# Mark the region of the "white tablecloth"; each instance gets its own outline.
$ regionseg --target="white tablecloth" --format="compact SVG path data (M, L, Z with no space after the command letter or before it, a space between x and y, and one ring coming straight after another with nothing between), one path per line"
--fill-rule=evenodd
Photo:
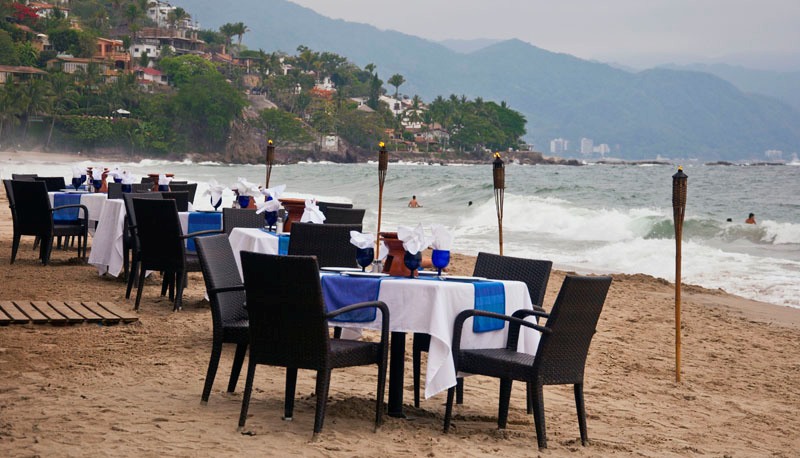
M89 214L89 221L99 221L104 206L107 200L107 195L103 193L80 193L80 204L87 207ZM53 207L55 192L48 192L51 205Z
M123 270L123 242L126 212L123 199L108 199L103 207L99 217L97 227L92 242L88 263L97 267L98 272L101 276L106 273L115 277Z
M267 233L257 228L234 228L229 236L229 240L235 256L235 258L240 275L242 274L241 260L239 255L240 251L249 251L267 254L279 254L279 238L273 235Z
M390 310L390 330L398 332L423 332L431 335L426 372L425 397L428 398L455 385L457 380L451 350L454 319L461 311L474 308L474 286L467 282L393 278L381 281L378 300L385 302ZM467 320L463 328L461 348L500 348L505 346L508 325L502 330L477 333L473 332L472 320ZM511 314L518 309L533 309L526 283L515 281L502 281L505 288L506 307L505 314ZM539 342L539 332L523 327L517 349L534 355ZM367 323L336 323L336 326L380 329L379 315L375 322Z

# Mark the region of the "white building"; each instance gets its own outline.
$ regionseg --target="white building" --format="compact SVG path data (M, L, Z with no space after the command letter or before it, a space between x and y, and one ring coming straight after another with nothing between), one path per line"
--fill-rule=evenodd
M550 152L554 154L558 154L563 153L568 151L569 147L569 141L565 139L561 138L557 138L550 141Z
M784 153L780 150L766 150L764 154L767 159L770 160L782 160L783 154Z
M610 153L610 148L608 144L603 143L597 146L593 147L592 151L602 156L604 156L609 153Z
M593 140L588 138L581 138L580 149L581 154L588 155L592 154L593 152Z

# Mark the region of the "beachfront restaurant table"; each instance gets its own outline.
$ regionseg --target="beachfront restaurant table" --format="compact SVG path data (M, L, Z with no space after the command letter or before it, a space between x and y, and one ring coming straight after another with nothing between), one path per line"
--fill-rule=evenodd
M100 275L107 274L117 277L123 269L123 262L124 256L123 243L125 228L126 211L123 199L108 199L100 216L95 234L94 234L88 263L96 267ZM188 233L190 226L190 215L195 214L204 218L208 217L212 218L214 229L222 229L222 213L206 212L179 212L179 217L183 233ZM201 230L192 228L194 232Z
M80 204L86 206L89 214L89 220L96 223L100 220L100 216L107 201L107 195L103 193L87 193L63 192L48 192L50 202L53 207L67 204L68 201L71 204ZM90 224L90 232L94 237L94 224Z
M286 254L288 247L288 234L277 235L259 228L243 228L237 227L232 229L229 235L229 239L235 258L240 275L242 275L241 259L239 253L242 251L249 251L266 254Z
M329 280L322 278L323 290L329 309L332 302L348 302L341 295L348 296L347 283L351 281L353 290L365 290L364 280L380 281L377 299L386 303L390 312L391 345L388 412L390 416L403 417L403 394L405 339L407 332L419 332L431 335L425 378L425 397L427 398L456 385L457 377L451 351L454 319L459 312L476 307L476 283L488 283L501 284L504 295L503 313L510 314L521 309L533 309L526 284L518 281L479 281L441 280L437 278L422 278L384 277L380 279L332 274L323 277L336 275L336 286L331 287ZM488 331L476 330L469 319L463 327L461 349L505 347L508 327L506 323L501 329ZM523 326L520 336L518 350L531 354L535 353L539 340L539 333ZM330 321L332 325L351 328L380 329L380 319L363 322L350 322ZM502 321L493 320L496 324Z

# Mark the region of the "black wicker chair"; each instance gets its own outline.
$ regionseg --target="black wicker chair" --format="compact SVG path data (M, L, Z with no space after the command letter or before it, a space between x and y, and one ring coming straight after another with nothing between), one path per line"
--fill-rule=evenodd
M229 393L234 391L239 377L249 341L248 324L248 316L245 307L245 291L231 246L225 234L196 238L196 244L205 283L211 306L213 330L212 349L201 401L206 404L209 398L219 363L223 343L236 343L236 350L227 390Z
M328 207L324 214L326 218L324 222L326 224L355 224L362 225L365 212L365 209L342 208L338 207Z
M353 203L345 203L323 202L317 202L318 207L321 212L326 215L329 208L353 208Z
M257 214L255 210L250 209L232 208L223 208L223 229L228 236L235 227L252 228L263 228L265 225L265 218L264 214Z
M186 252L185 240L200 235L219 232L217 231L202 231L183 235L175 201L171 199L146 199L134 198L132 200L136 222L134 229L138 240L140 252L138 282L135 310L139 308L146 270L164 271L167 283L162 283L162 295L164 295L166 284L170 283L170 299L173 300L172 285L175 284L174 301L174 311L182 309L182 296L188 272L201 272L198 255Z
M292 224L291 236L288 249L288 255L311 255L316 256L320 267L357 267L356 256L356 247L350 243L350 231L354 230L359 232L363 229L361 225L329 224L301 223L297 222Z
M573 384L582 445L586 445L588 438L583 393L584 368L590 344L611 283L611 277L583 277L567 275L550 314L536 310L519 310L511 316L476 310L466 310L457 315L454 326L452 349L456 370L464 372L500 378L500 395L497 426L503 430L506 426L513 379L534 384L535 400L533 411L539 449L547 447L543 397L543 385ZM499 318L509 322L509 333L506 348L460 350L460 340L464 321L473 316L483 316ZM535 356L516 351L520 326L525 326L543 332ZM448 432L451 420L453 399L455 388L449 388L444 423L444 433ZM528 316L547 317L544 328L524 319Z
M197 183L178 183L174 182L171 182L169 187L171 192L188 192L188 202L194 204L195 197L197 188Z
M88 210L86 206L80 204L59 206L55 208L51 206L45 183L38 181L17 181L11 180L11 190L8 194L14 228L11 263L14 263L22 235L29 235L38 236L40 241L40 258L43 264L48 265L54 237L69 236L74 236L78 238L78 256L86 258L88 234ZM63 224L54 222L53 215L54 211L68 208L79 208L77 224Z
M54 192L66 189L66 182L64 177L42 177L36 176L33 181L41 181L45 183L48 192Z
M276 256L243 251L241 257L250 327L250 347L246 383L238 427L244 428L252 390L256 365L263 364L286 367L285 420L293 417L295 389L298 369L316 370L316 411L314 427L314 435L322 431L329 389L331 371L335 368L378 364L375 427L381 425L388 353L389 323L389 310L383 302L377 301L354 304L327 314L323 300L317 262L312 256ZM380 309L382 321L381 336L379 343L329 338L328 319L348 311L369 307Z
M108 182L107 185L108 190L107 197L109 199L123 199L122 183Z
M12 180L17 181L35 181L36 177L38 177L38 174L12 174Z
M185 191L181 192L166 191L161 193L164 199L170 199L175 200L178 212L187 212L189 203L189 193Z
M123 196L126 212L125 221L125 228L123 236L123 263L124 275L127 280L125 299L130 299L132 289L138 278L138 271L140 255L140 245L139 240L136 234L136 219L135 210L133 206L133 199L155 199L159 200L163 199L162 193L153 192L148 193L125 193Z
M137 193L145 193L152 192L152 182L148 181L149 182L135 183L134 183L130 186L132 186L132 192Z
M526 283L534 309L543 311L542 305L552 266L552 261L520 258L479 252L472 275L494 279L520 281ZM430 335L422 333L414 333L413 344L413 355L412 359L413 371L414 405L419 408L420 400L421 353L428 351L430 343ZM463 404L463 378L458 378L456 404ZM532 413L532 396L529 395L529 413Z

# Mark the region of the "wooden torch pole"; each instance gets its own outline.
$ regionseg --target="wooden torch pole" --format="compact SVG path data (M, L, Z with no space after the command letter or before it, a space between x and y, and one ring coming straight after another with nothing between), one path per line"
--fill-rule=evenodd
M679 167L677 173L673 175L673 215L675 231L676 248L675 281L675 326L676 382L681 382L681 262L682 228L684 220L686 202L688 177L683 171L682 167Z
M503 234L502 225L504 200L505 176L504 163L500 156L499 152L494 153L493 168L493 182L494 192L498 222L499 238L499 254L503 256Z
M269 188L272 166L273 168L275 149L272 138L267 141L266 154L266 167L265 188Z
M388 167L388 152L383 141L378 144L380 148L379 153L378 168L379 190L379 197L378 218L376 236L376 247L375 252L376 260L380 252L380 236L381 228L382 206L382 199L385 179Z

